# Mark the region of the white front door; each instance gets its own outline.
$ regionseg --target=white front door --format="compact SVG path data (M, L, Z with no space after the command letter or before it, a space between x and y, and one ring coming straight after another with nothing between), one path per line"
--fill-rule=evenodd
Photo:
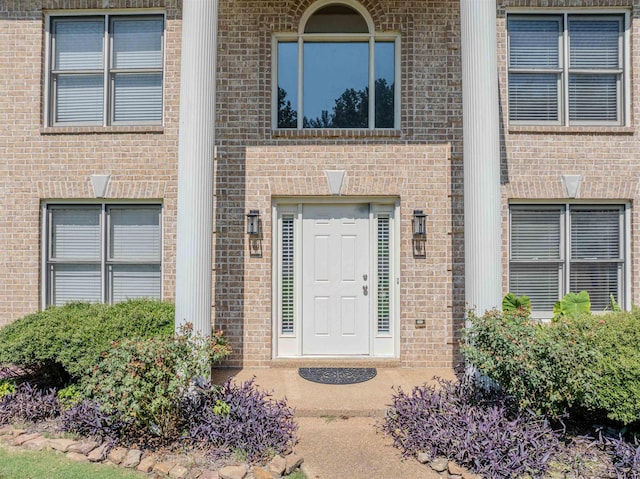
M370 290L371 276L370 267L369 205L304 205L302 219L302 355L368 355L370 351L370 332L371 328L370 307Z

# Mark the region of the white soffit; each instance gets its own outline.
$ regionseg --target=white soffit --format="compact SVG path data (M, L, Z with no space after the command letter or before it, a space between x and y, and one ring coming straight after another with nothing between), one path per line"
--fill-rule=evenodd
M564 184L565 190L567 197L572 198L576 198L577 196L581 180L581 175L563 175L562 180Z
M330 190L332 195L340 195L341 193L344 178L345 174L345 170L324 170L328 180Z
M95 198L103 198L105 197L111 175L107 174L108 175L91 175L91 181L93 186L94 194Z

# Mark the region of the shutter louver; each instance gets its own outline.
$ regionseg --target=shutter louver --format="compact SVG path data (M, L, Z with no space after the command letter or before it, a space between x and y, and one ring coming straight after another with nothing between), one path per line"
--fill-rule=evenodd
M101 302L101 270L99 264L56 264L53 268L53 276L52 280L53 296L52 301L54 305L63 305L72 301L97 302Z
M621 23L619 19L608 20L602 19L590 20L569 17L569 35L570 69L615 69L620 68L620 57L619 46L621 30Z
M561 249L561 211L557 208L538 209L520 208L513 208L511 212L511 261L510 266L509 289L518 296L525 295L529 297L535 314L543 314L551 312L555 303L559 298L560 287Z
M390 272L390 221L389 217L380 215L378 218L377 237L377 333L390 333L390 283L391 279Z
M569 84L569 116L571 121L590 121L613 122L618 121L618 96L617 75L593 75L571 74Z
M294 334L294 226L294 219L292 215L282 216L281 263L281 286L282 290L281 295L281 330L282 334Z
M511 227L511 260L560 260L561 215L559 209L513 209L511 213L512 220Z
M131 123L150 122L161 122L162 118L162 74L116 74L114 80L114 122L127 122Z
M532 19L510 18L508 22L509 36L509 116L512 121L559 121L558 94L558 85L559 73L553 70L558 70L560 66L560 55L559 42L561 31L561 24L557 16L546 19L538 18Z
M55 123L88 123L101 124L103 120L104 88L104 81L102 75L58 75L55 82L56 88Z
M620 259L620 210L601 210L573 209L571 216L571 259Z
M517 263L510 264L509 290L518 296L526 295L530 298L532 309L536 314L552 312L555 302L559 300L560 284L560 275L559 271L560 265L556 263L529 264Z
M162 69L162 45L163 23L162 19L122 19L114 20L112 24L113 32L113 67L117 69L142 69L147 68Z
M612 294L618 303L620 300L618 292L619 288L619 268L618 264L612 263L572 263L570 275L570 288L571 292L587 291L589 295L591 304L591 310L595 312L603 311L608 307L610 300Z
M111 230L110 235L110 259L117 260L160 261L161 257L160 212L159 208L131 208L113 207L109 209Z
M59 71L90 70L102 70L104 66L103 61L104 21L100 20L87 21L77 20L54 20L55 44L54 69Z
M558 91L558 74L516 73L510 73L509 80L509 118L513 121L559 121Z
M556 69L560 66L559 55L559 40L561 32L560 20L556 17L549 19L509 19L508 25L509 35L509 67L513 69L537 69L541 68Z
M603 311L608 305L611 294L619 301L619 272L622 265L621 259L622 255L621 246L620 209L576 209L571 211L571 250L570 291L575 292L584 290L588 292L591 300L591 310L596 311Z
M117 302L124 301L128 299L141 298L160 299L161 295L161 270L160 265L134 265L130 264L124 265L119 264L111 266L111 280L112 302Z
M56 208L52 210L51 231L51 258L58 260L71 260L100 261L101 255L100 222L100 208Z

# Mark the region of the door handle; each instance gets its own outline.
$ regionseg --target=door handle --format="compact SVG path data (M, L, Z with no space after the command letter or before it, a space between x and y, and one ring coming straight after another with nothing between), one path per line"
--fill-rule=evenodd
M364 296L368 296L368 287L367 285L363 285L363 294Z

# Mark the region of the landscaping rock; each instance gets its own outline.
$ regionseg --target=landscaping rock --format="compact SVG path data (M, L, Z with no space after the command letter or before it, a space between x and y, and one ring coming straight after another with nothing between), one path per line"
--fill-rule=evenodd
M1 427L0 428L0 436L6 435L10 435L12 433L13 429L14 428L10 425L6 425Z
M268 470L273 473L279 476L283 475L286 468L286 459L281 456L275 456L271 461L268 466Z
M132 449L128 451L126 456L121 464L122 467L129 468L133 468L137 466L141 463L142 451L137 449Z
M173 462L159 462L161 463L156 463L154 467L153 468L153 472L161 475L168 476L169 472L177 465Z
M304 458L293 453L286 456L285 461L286 466L285 469L285 474L287 475L299 468L304 461Z
M180 465L176 465L169 473L169 477L173 478L174 479L186 479L189 471L186 467Z
M482 476L472 473L468 471L466 471L462 473L462 479L482 479Z
M430 466L433 470L440 473L446 471L448 468L448 460L442 457L438 457L431 461Z
M243 466L226 466L218 471L220 479L244 479L247 474L247 469Z
M417 461L421 463L421 464L425 464L430 461L430 456L428 453L424 452L419 452L416 456Z
M128 452L128 449L121 447L117 447L108 452L107 459L114 464L117 465L121 464Z
M24 443L22 446L23 447L29 450L40 451L44 450L47 446L49 441L47 438L41 436L34 439L32 439Z
M107 456L108 448L109 448L108 444L103 444L93 450L88 454L87 453L87 458L92 462L99 462L104 461Z
M66 458L73 461L80 462L89 462L89 461L85 455L80 453L74 452L69 452L66 454Z
M74 445L78 442L73 440L67 439L50 439L48 443L49 447L54 450L62 452L66 452Z
M94 449L100 445L94 441L83 441L69 447L68 450L70 452L74 452L86 455Z
M465 471L466 473L466 469L460 466L454 462L449 462L448 467L448 472L452 475L459 475L461 476Z
M156 459L152 456L148 456L140 461L136 468L136 470L140 471L141 472L147 473L151 472L156 464Z
M220 479L218 471L204 470L198 477L197 479Z
M15 446L21 446L28 441L38 438L42 438L42 435L37 433L32 433L34 434L21 434L15 438L11 443Z
M203 472L201 469L197 468L192 468L187 475L187 479L198 479L202 473Z
M274 475L270 472L265 469L257 466L253 468L253 475L255 479L274 479Z
M17 437L18 436L26 433L26 430L14 428L11 431L11 435L12 433L13 437Z

